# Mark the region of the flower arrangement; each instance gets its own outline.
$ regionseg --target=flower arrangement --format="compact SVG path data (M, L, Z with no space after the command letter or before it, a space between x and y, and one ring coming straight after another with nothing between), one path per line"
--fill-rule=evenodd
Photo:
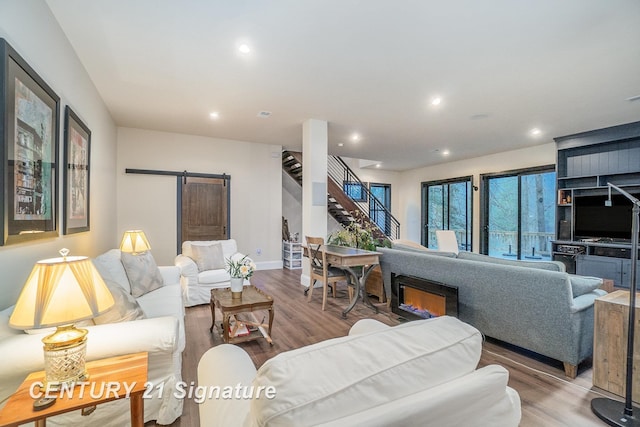
M230 258L226 259L227 271L231 277L247 279L250 278L256 269L256 265L249 257L245 255L244 257L238 260L234 260Z

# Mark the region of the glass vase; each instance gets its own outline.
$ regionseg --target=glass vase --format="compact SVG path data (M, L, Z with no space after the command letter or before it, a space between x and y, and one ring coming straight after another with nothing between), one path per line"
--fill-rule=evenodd
M244 281L244 279L240 277L231 277L230 281L230 285L233 299L234 298L241 298L243 289Z

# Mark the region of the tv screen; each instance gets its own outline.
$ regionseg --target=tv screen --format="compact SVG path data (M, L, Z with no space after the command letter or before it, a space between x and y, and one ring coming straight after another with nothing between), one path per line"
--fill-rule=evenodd
M605 206L605 201L609 199L607 195L589 196L580 196L574 198L574 235L576 239L587 238L601 238L627 241L631 241L632 207L632 203L624 196L619 194L617 195L612 195L612 207ZM633 197L639 197L636 193Z

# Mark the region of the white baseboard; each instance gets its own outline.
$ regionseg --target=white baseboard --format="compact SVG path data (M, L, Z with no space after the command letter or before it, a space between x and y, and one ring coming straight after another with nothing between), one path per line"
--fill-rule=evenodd
M283 267L283 263L282 259L277 261L270 261L256 262L257 269L260 270L267 270L282 269Z

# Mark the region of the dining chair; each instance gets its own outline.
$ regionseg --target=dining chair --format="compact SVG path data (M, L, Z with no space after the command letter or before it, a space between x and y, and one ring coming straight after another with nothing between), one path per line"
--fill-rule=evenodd
M438 248L439 251L450 252L458 254L459 250L459 247L455 232L451 230L436 230L436 236Z
M344 281L349 283L349 278L344 270L328 265L326 258L326 253L324 249L324 238L320 237L315 237L305 236L308 247L308 253L310 261L310 285L307 294L309 303L311 300L315 282L319 280L322 282L323 299L322 304L322 310L325 311L328 289L329 284L333 284L332 289L333 297L336 297L337 282ZM348 286L349 299L353 298L353 288Z

